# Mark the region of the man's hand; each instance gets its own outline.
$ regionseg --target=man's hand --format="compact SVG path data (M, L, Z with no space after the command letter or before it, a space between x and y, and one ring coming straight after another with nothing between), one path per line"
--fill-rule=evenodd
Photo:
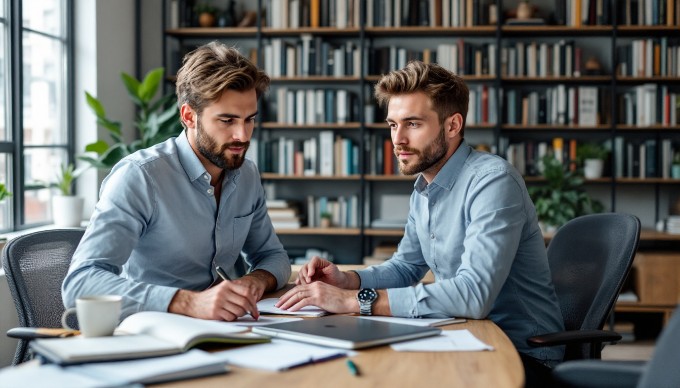
M308 284L298 285L281 296L275 306L285 310L296 311L306 306L313 305L332 313L359 313L359 305L356 296L356 291L352 290L347 290L319 281Z
M358 276L353 276L345 272L340 271L336 265L315 255L310 261L302 266L298 274L298 277L295 282L296 285L304 285L319 281L325 283L344 289L357 289L359 285Z
M169 306L167 311L203 319L232 321L249 313L256 319L260 318L256 304L268 287L267 279L259 276L247 276L231 281L223 281L213 287L201 292L185 290L180 290L176 293Z

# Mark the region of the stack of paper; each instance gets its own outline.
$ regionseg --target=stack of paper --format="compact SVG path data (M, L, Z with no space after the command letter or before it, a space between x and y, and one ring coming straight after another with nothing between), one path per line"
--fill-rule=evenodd
M450 330L443 331L441 335L432 337L393 344L391 346L393 350L398 351L430 352L443 351L480 351L487 350L492 351L495 349L491 346L486 344L478 339L468 330Z
M362 316L359 318L364 319L377 320L387 322L391 322L411 325L420 326L430 326L432 327L450 325L448 324L463 323L467 321L462 318L403 318L399 317L379 316Z

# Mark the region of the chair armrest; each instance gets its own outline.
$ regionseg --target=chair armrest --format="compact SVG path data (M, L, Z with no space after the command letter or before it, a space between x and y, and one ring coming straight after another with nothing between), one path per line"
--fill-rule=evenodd
M571 331L567 331L545 334L531 337L527 339L527 343L531 346L535 347L552 346L585 343L598 343L616 341L620 340L622 338L620 334L612 331L600 330L573 330Z
M619 388L636 387L646 366L645 361L611 361L589 360L568 361L557 365L553 370L552 376L555 381L560 383L560 386L589 388L587 387L615 387Z

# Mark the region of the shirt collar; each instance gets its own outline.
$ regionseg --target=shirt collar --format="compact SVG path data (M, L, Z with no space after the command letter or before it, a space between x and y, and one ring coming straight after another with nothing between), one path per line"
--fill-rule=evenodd
M463 140L455 152L447 161L435 177L432 183L450 191L461 171L465 162L472 150L470 146ZM419 193L421 193L427 188L428 184L426 180L422 174L419 175L414 185L415 190Z

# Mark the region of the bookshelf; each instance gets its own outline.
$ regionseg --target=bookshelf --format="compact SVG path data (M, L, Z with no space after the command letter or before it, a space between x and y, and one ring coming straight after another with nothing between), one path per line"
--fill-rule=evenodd
M469 115L465 137L471 144L484 144L505 157L509 146L534 147L543 142L549 148L556 137L565 141L609 143L614 150L604 177L586 181L588 192L604 203L606 210L631 212L643 221L642 247L678 250L680 236L653 231L657 222L667 217L673 204L680 201L680 180L663 173L664 141L674 150L680 149L680 122L654 118L640 124L635 115L626 117L625 94L644 96L646 87L656 101L658 93L679 94L680 86L679 64L680 40L678 1L673 1L672 24L635 25L637 15L645 23L646 11L623 9L625 2L603 0L608 14L590 24L563 16L556 6L570 1L533 0L543 20L564 19L563 25L508 25L506 12L518 6L515 0L460 1L454 0L384 2L395 6L389 11L375 7L378 1L346 1L346 9L336 9L335 15L347 15L334 22L325 19L334 13L314 12L314 5L324 6L329 1L260 0L256 3L241 1L241 7L254 10L275 9L261 14L254 27L199 28L167 16L164 25L164 62L170 75L177 71L180 56L196 45L215 39L237 46L273 76L270 92L261 102L262 118L255 135L264 186L278 198L297 201L306 214L310 198L350 199L357 203L346 226L326 228L311 226L277 231L286 248L308 246L331 251L341 263L357 264L383 241L397 242L403 230L371 228L371 222L380 216L380 198L387 194L411 194L414 178L387 174L375 155L385 151L384 140L390 137L381 112L374 107L371 88L383 72L399 67L410 58L437 58L440 63L446 58L454 63L474 93L474 118ZM523 118L521 109L509 120L508 106L520 107L525 96L534 103L581 91L597 93L597 107L591 120L580 122L566 111L535 119ZM635 40L652 46L652 62L656 45L679 51L668 59L666 71L634 75L622 72L620 63ZM351 166L345 170L322 174L319 166L321 133L328 133L333 143L340 137L351 154ZM654 151L656 172L642 176L621 165L628 155L615 144L625 148L644 147ZM290 169L266 164L265 154L293 153L303 152L297 171L295 157L289 158ZM449 6L449 16L431 20L420 8L414 25L408 24L407 5L426 4L431 14L442 14ZM305 167L304 142L315 138L317 166ZM522 72L515 63L511 72L508 56L516 57L531 48ZM601 71L589 73L584 65L593 56L601 66ZM180 10L190 0L165 0L167 14L178 3ZM339 72L320 57L320 52L345 67ZM525 173L528 185L542 182L536 171ZM555 65L565 61L567 49L571 52L571 70ZM291 19L291 10L300 9L298 20ZM288 12L288 22L274 16ZM493 19L493 7L498 23L482 24ZM403 15L400 23L393 22L396 14ZM454 5L458 5L458 19L454 20ZM355 6L375 4L371 10ZM508 96L514 94L514 104L508 104ZM474 5L462 13L460 7ZM556 52L562 53L560 57L547 56Z

